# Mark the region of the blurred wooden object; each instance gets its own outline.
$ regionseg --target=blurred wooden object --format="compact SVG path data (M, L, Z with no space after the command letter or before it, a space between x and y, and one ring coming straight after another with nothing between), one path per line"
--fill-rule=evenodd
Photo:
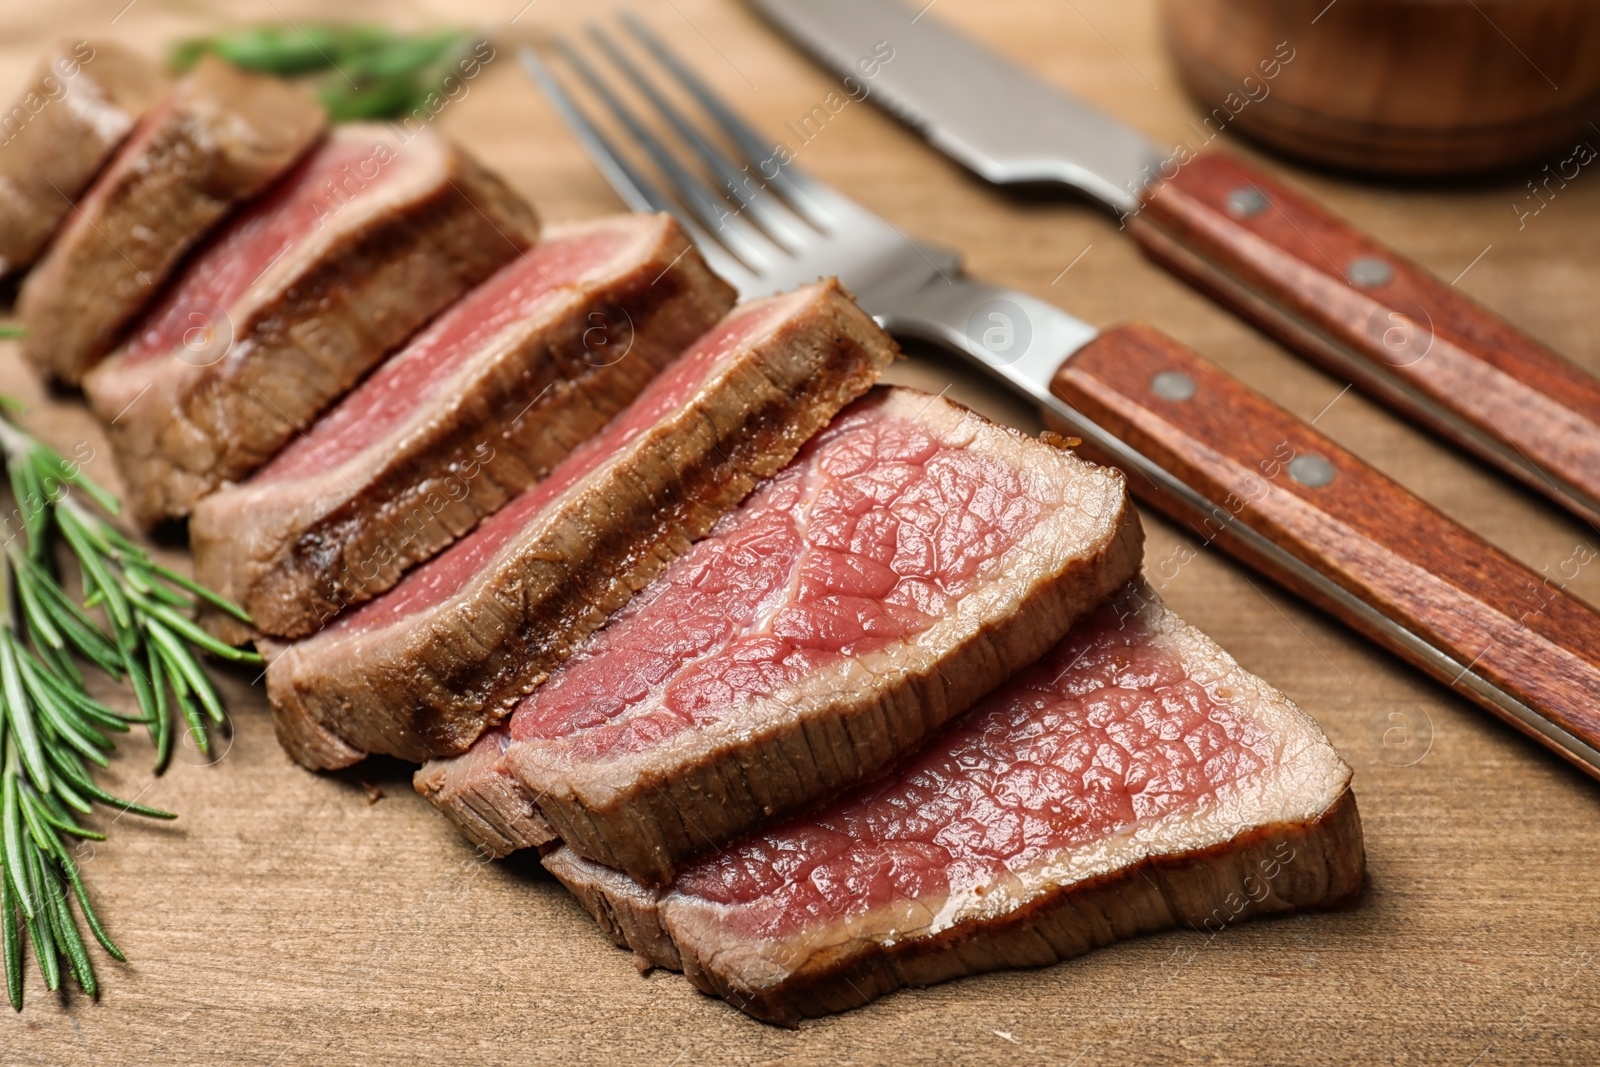
M1600 130L1590 124L1600 112L1600 4L1586 0L1245 0L1161 0L1166 42L1185 86L1206 110L1223 108L1230 127L1291 155L1354 170L1395 175L1449 175L1494 169L1574 147L1582 140L1600 148ZM1263 76L1263 61L1276 64L1276 76Z

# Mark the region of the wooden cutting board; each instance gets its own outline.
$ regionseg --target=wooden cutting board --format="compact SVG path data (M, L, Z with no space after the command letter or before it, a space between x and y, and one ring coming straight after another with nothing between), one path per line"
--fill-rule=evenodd
M190 749L156 781L143 742L126 744L111 775L118 790L183 814L169 827L123 817L81 858L102 913L132 962L98 961L104 995L53 1002L31 971L25 1012L0 1011L0 1062L31 1064L611 1063L624 1057L657 1064L841 1061L929 1063L1431 1062L1455 1064L1593 1062L1600 1056L1599 787L1408 668L1208 550L1175 570L1176 530L1149 516L1148 569L1173 607L1314 714L1352 767L1367 834L1371 886L1353 911L1248 924L1212 937L1181 931L1130 942L1045 971L996 974L896 996L791 1033L756 1024L665 972L643 978L533 862L483 863L410 788L408 768L384 763L319 778L293 767L275 745L262 692L243 675L223 680L236 725L231 746L209 767ZM831 83L733 0L670 0L641 12L766 131L795 147L801 165L865 198L905 231L966 249L976 273L1039 295L1099 324L1144 318L1206 353L1437 505L1537 569L1595 555L1600 535L1427 439L1296 360L1150 265L1094 210L1054 197L1010 198L980 185L867 104L850 104L804 141L791 128L830 92ZM1460 189L1367 186L1268 163L1316 196L1589 369L1600 372L1600 177L1583 173L1518 228L1529 172ZM380 3L244 0L228 5L227 22L307 22L333 14L418 27L471 20L502 27L500 57L438 120L557 221L617 210L618 202L511 62L509 45L602 14L606 6L561 0ZM1164 141L1196 140L1198 121L1165 60L1149 0L941 0L936 12ZM148 50L226 22L194 0L57 0L0 9L0 96L19 86L50 38L108 36ZM45 396L8 346L0 346L0 388L29 401L28 423L60 446L92 441L96 477L112 478L105 444L73 396ZM893 374L1031 430L1035 416L941 360L920 353ZM1586 565L1570 587L1600 603L1600 563Z

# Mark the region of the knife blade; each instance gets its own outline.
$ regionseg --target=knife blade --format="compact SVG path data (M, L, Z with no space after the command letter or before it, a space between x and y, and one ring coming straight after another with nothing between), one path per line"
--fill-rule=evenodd
M748 0L764 17L827 66L866 85L868 97L921 132L937 147L993 183L1055 182L1072 187L1116 212L1148 256L1287 346L1594 525L1600 523L1600 381L1404 257L1237 156L1213 149L1162 151L1151 141L940 22L895 0ZM882 45L892 49L892 59L874 65L867 80L860 63Z
M923 134L930 142L989 181L999 184L1058 182L1073 187L1122 215L1136 211L1144 184L1158 173L1167 153L1145 136L1047 83L997 53L967 39L928 14L893 3L838 0L750 0L762 15L842 77L852 77L863 85L868 97ZM861 68L864 59L882 54L889 58L869 66L871 77Z

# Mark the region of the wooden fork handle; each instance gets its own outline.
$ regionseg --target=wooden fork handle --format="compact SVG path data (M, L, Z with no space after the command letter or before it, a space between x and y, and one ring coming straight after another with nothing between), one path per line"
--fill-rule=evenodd
M1428 428L1503 470L1592 523L1600 523L1600 382L1417 265L1230 153L1204 151L1148 193L1128 227L1148 255L1294 349Z
M1146 480L1130 476L1130 485L1147 503L1169 514L1203 545L1216 543L1600 778L1600 616L1561 589L1596 554L1580 545L1570 559L1541 575L1516 562L1282 409L1155 329L1135 324L1106 331L1063 364L1050 384L1052 393L1218 506L1202 517ZM1241 541L1239 527L1251 528L1444 656L1432 654L1373 622L1373 616L1329 597ZM1492 696L1491 687L1524 706L1523 713Z

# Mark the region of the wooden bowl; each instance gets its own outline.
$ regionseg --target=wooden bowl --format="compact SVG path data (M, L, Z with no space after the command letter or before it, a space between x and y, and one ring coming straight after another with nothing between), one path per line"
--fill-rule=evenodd
M1600 150L1600 129L1590 123L1600 115L1600 4L1592 0L1239 0L1160 0L1166 39L1183 84L1207 112L1206 127L1225 126L1295 156L1348 169L1392 175L1453 175L1489 170L1576 150L1582 142Z

